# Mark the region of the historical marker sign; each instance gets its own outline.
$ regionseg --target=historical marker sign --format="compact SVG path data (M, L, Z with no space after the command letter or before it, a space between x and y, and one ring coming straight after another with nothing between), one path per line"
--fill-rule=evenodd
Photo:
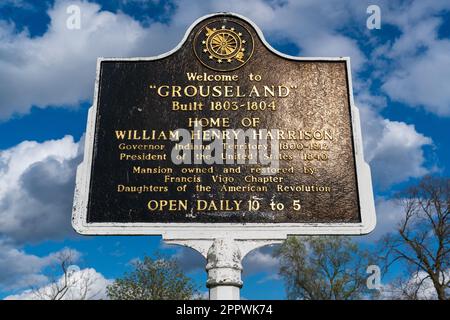
M349 58L302 58L287 56L277 52L268 45L257 27L246 19L233 14L215 14L198 20L189 30L179 47L164 55L150 58L99 59L94 103L89 113L84 160L78 171L72 223L78 232L86 234L149 234L180 233L185 238L210 238L232 232L235 238L282 238L289 234L358 234L370 232L376 224L369 167L363 160L358 110L353 106Z

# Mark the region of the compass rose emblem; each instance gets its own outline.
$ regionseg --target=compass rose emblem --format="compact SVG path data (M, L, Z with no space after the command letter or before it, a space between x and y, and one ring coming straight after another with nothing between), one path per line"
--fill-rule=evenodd
M247 29L234 21L228 21L225 23L219 23L222 21L216 21L208 24L201 29L197 35L194 42L194 51L201 62L209 68L219 71L228 71L237 69L246 63L252 54L253 50L253 39Z

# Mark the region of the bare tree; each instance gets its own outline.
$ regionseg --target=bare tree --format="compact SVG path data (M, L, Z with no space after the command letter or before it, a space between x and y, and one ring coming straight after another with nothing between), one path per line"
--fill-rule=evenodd
M50 268L49 277L49 282L46 286L39 288L32 288L31 290L33 298L40 300L87 300L94 299L100 294L101 288L94 289L94 284L97 280L95 275L89 269L81 271L77 267L73 266L77 259L77 254L72 250L66 249L56 254L53 265Z
M315 300L350 300L368 298L377 292L368 289L366 283L367 277L366 270L368 265L375 264L369 252L361 249L348 237L336 236L319 237L289 237L276 253L280 256L280 274L285 280L288 299Z
M398 194L397 198L404 210L404 217L399 224L396 231L384 237L381 243L381 248L385 261L385 269L388 270L394 263L399 262L406 264L407 273L396 280L393 286L396 298L411 299L423 299L436 297L441 300L449 299L450 283L450 271L449 267L450 259L450 230L449 221L450 187L450 179L427 176L417 186L411 187ZM436 293L430 296L430 282Z

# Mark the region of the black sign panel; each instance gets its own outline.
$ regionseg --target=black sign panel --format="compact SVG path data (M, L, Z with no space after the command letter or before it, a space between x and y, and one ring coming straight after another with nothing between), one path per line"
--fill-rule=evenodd
M212 16L195 25L180 48L160 59L103 59L100 64L96 104L94 141L92 145L86 219L88 223L173 222L198 223L360 223L361 219L354 145L347 60L303 60L280 56L267 46L253 26L239 17L224 14Z

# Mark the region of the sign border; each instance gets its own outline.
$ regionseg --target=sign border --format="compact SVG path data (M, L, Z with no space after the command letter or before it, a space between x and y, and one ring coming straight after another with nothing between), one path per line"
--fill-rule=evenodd
M354 103L350 62L350 57L299 57L287 55L277 51L265 40L262 32L257 25L247 18L231 12L222 12L203 16L196 20L187 30L182 40L174 49L161 55L150 57L116 58L107 58L101 57L97 59L95 90L93 104L89 109L85 139L84 154L83 162L77 167L76 182L72 214L72 225L76 232L85 235L161 235L165 239L201 239L205 240L231 236L235 239L245 240L260 239L283 240L289 235L361 235L370 233L376 227L376 217L370 168L364 159L362 138L359 111ZM351 116L360 212L362 222L356 223L142 223L87 223L87 210L89 190L91 178L92 159L93 155L100 72L100 66L103 61L151 61L161 59L169 56L181 48L195 26L204 20L214 17L224 15L239 18L250 24L256 31L260 39L267 48L275 54L283 58L298 61L316 61L331 62L340 61L345 62Z

